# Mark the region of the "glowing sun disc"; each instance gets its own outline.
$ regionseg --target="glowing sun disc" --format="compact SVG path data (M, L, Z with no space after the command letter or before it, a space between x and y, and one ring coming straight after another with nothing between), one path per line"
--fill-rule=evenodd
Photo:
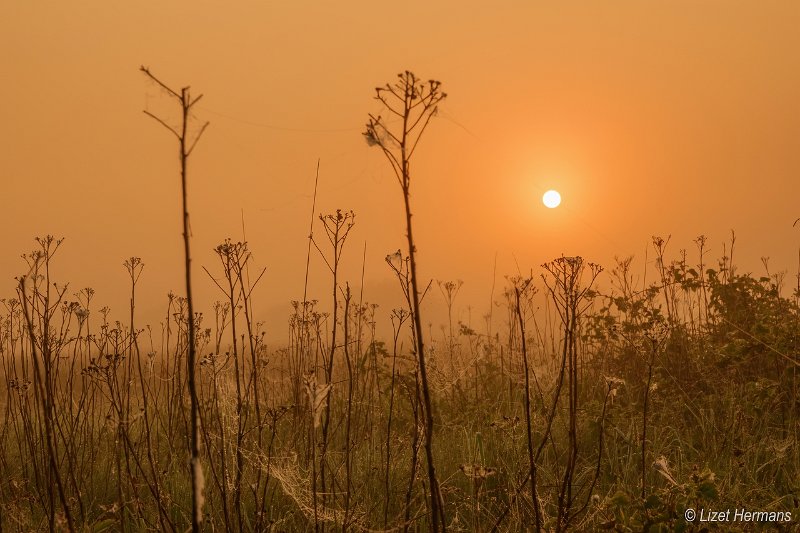
M549 208L555 208L559 206L561 202L561 197L558 191L553 190L549 190L545 192L542 198L542 201L545 206Z

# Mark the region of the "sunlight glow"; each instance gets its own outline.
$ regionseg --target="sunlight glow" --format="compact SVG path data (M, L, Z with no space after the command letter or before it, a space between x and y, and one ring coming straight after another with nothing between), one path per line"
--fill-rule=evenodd
M545 192L542 198L542 201L545 206L549 208L555 208L559 206L561 202L561 197L558 191L553 190L549 190Z

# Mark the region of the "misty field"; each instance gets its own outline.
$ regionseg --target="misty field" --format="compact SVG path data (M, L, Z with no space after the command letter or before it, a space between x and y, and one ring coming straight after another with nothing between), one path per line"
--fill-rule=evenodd
M745 509L798 512L799 487L797 350L799 316L796 298L781 298L777 278L735 275L724 261L702 275L685 260L659 262L658 277L649 287L632 287L631 263L623 260L606 274L613 289L606 294L590 290L591 273L580 258L562 258L545 266L544 279L509 279L481 328L452 323L425 331L434 420L433 451L447 528L452 531L531 530L535 519L525 406L528 402L540 519L545 530L564 530L700 531L683 519L685 508ZM294 302L289 346L267 353L252 308L246 244L227 242L218 247L220 280L231 298L195 317L205 530L285 531L324 530L426 530L430 526L420 389L408 309L376 309L344 286L336 317L317 311L318 302ZM185 298L170 295L159 326L139 326L133 312L115 321L88 288L73 294L46 274L57 242L42 238L40 249L28 256L35 266L28 290L2 302L3 419L0 448L2 527L9 531L45 530L52 514L56 530L66 529L68 508L76 531L186 530L191 512L188 470L187 311ZM433 284L425 298L444 298L457 306L457 281ZM392 321L394 338L378 339L374 333L377 321ZM408 288L404 261L390 256L402 287ZM141 264L134 258L127 261L133 295ZM551 300L534 312L535 286ZM750 531L747 525L722 529ZM564 280L575 285L565 294Z
M273 349L253 305L270 297L258 289L264 265L254 264L248 243L225 239L214 251L219 262L190 268L187 196L183 204L187 286L166 297L161 323L144 325L137 316L136 299L143 262L134 256L124 261L130 291L130 309L110 312L90 287L77 290L50 275L64 241L39 237L13 294L0 301L0 360L2 364L0 447L0 531L574 531L794 531L800 517L800 357L800 276L794 288L765 264L764 276L737 272L731 239L722 257L709 257L705 236L676 252L666 239L653 237L649 268L627 257L603 268L580 257L557 257L525 275L509 276L491 292L492 306L470 323L455 321L460 281L426 279L417 273L411 217L411 157L443 94L438 81L421 81L407 71L376 93L392 120L370 115L364 135L368 144L381 150L397 176L406 215L406 249L385 257L405 305L387 310L370 304L361 279L343 279L338 267L344 254L360 254L346 242L357 215L345 210L312 216L308 253L328 265L330 290L325 302L304 297L291 303L288 345ZM220 299L211 309L194 309L190 283L214 285ZM187 179L186 163L198 140L154 117L179 139L183 184ZM422 302L439 298L451 317L443 323L427 322ZM196 98L162 86L182 106L184 122Z

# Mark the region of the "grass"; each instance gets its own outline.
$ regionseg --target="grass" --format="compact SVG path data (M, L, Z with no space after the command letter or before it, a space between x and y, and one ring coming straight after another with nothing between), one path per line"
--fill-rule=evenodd
M564 348L563 324L531 301L518 307L519 280L511 280L497 305L508 319L491 336L460 324L429 340L429 378L438 437L433 444L449 531L532 530L536 515L530 488L530 452L526 429L526 375L520 321L525 327L532 445L541 450L534 464L542 530L700 531L681 514L689 506L798 512L800 461L798 443L797 300L780 296L775 279L734 275L724 266L690 282L672 276L675 317L666 317L662 286L644 287L625 296L613 285L607 294L590 291L585 313L574 326L576 398L556 394ZM201 448L206 480L203 528L248 531L428 530L431 526L429 488L425 474L417 361L409 347L408 310L394 310L398 343L376 338L374 324L388 313L343 294L337 325L314 305L295 305L290 345L268 353L251 314L244 314L241 291L252 292L233 282L236 313L219 303L213 325L198 324L198 390ZM81 291L74 302L36 279L52 259L52 239L44 238L31 258L36 268L14 298L4 300L0 329L3 393L0 453L2 524L4 532L68 528L67 508L76 531L184 530L191 524L191 494L187 472L190 430L185 365L188 327L185 301L173 296L160 331L130 329L131 320L114 322ZM237 351L224 341L235 320L243 321ZM667 332L656 346L651 342L654 322ZM327 478L324 496L317 476L324 459ZM329 420L325 454L321 453L323 420ZM34 374L34 361L51 365L48 373ZM340 342L327 344L333 327L339 328ZM30 329L20 300L24 296L30 310ZM328 379L331 355L339 361ZM647 401L647 434L642 441ZM568 488L564 472L572 464ZM763 525L768 531L788 524Z

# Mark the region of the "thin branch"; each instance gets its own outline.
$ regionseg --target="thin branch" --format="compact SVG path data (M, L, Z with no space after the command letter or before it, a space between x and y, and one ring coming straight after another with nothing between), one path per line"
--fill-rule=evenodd
M144 66L140 66L140 70L146 74L150 79L156 83L171 95L179 100L182 100L181 96L162 82L151 73L148 68Z
M401 139L394 135L383 122L381 122L379 117L377 122L375 122L375 126L379 126L397 145L401 145L402 143Z
M426 119L419 133L410 150L408 155L408 159L410 159L414 152L418 144L421 137L428 125L434 113L426 113Z
M266 273L267 269L268 268L264 267L261 272L256 279L251 285L249 290L247 292L247 297L249 298L258 283L265 273Z
M378 100L391 112L401 118L403 117L403 114L392 107L388 102L381 94L382 89L379 89L378 96L374 97Z
M174 129L161 119L147 110L143 110L143 114L144 113L152 118L161 124L180 140L180 134Z
M225 290L213 276L205 266L202 267L209 277L217 286L223 293L227 294Z
M316 249L317 249L326 265L333 274L333 268L330 264L322 251L315 241L312 236L311 241Z
M186 153L187 158L190 155L206 129L210 124L210 122L206 122L201 128L197 136L192 143L189 149Z
M197 103L203 96L203 94L200 94L195 98L187 105L187 109L189 109Z

